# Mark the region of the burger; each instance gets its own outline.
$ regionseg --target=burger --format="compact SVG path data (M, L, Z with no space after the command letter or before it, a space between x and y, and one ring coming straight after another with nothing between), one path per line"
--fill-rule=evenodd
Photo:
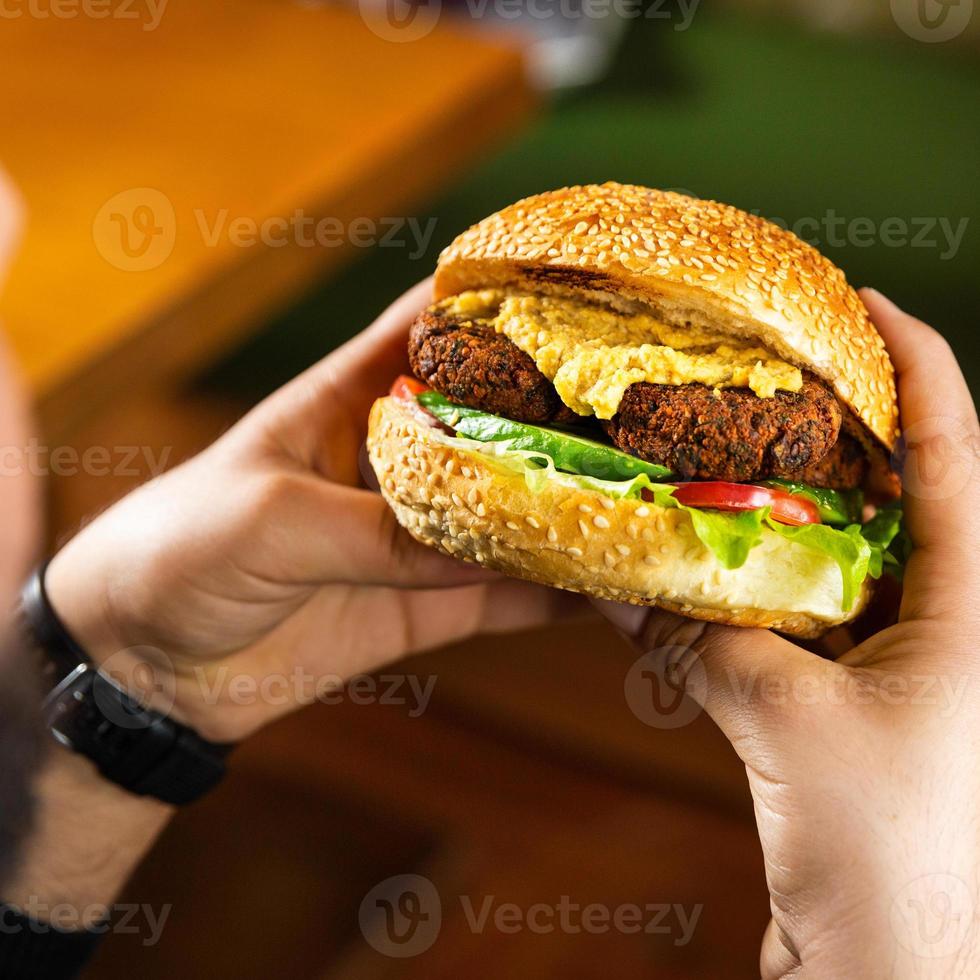
M403 376L372 408L367 449L382 492L401 524L418 540L450 555L531 581L617 601L655 606L698 619L810 637L859 616L883 571L900 572L903 551L897 480L888 465L899 432L894 369L859 297L833 263L785 229L729 205L642 187L606 183L547 192L506 207L463 233L442 253L435 276L433 303L410 327L409 360L414 377Z

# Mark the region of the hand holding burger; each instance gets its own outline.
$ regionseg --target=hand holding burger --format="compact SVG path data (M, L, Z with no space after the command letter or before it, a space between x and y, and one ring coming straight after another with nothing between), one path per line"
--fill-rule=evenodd
M980 769L974 747L980 734L980 619L975 598L980 587L980 534L975 517L980 507L980 431L971 394L948 345L939 334L870 289L861 293L897 368L904 441L904 510L912 545L897 623L852 647L842 629L833 638L837 661L817 657L769 631L728 629L654 610L602 602L603 611L645 657L651 671L693 696L727 736L747 769L771 897L772 918L761 947L761 976L766 980L796 977L980 977L980 842L975 831Z

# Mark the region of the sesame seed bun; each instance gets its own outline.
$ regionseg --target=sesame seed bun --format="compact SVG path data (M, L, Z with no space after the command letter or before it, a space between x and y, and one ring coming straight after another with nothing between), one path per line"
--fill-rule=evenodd
M572 187L533 196L501 210L460 235L441 255L435 279L436 300L470 289L500 287L572 295L599 300L625 310L643 308L674 324L691 323L757 341L784 360L810 370L830 384L841 401L887 451L893 449L898 433L898 412L893 368L884 346L856 292L847 283L842 271L815 249L777 225L728 205L642 187L607 183L600 186Z
M401 524L420 542L452 555L516 577L601 598L659 607L698 619L740 626L771 628L802 637L815 637L834 625L851 620L865 607L870 591L868 582L848 614L841 612L842 586L840 570L829 557L764 529L762 541L739 570L726 570L694 535L689 516L679 509L666 509L635 499L618 499L550 480L534 494L521 475L502 470L491 458L430 426L410 404L387 396L375 402L369 419L368 452L383 494Z

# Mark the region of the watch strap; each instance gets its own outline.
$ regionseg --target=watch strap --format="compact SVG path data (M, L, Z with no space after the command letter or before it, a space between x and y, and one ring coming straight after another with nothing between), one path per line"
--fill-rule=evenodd
M90 759L105 778L133 793L153 797L177 806L195 801L220 782L226 771L226 759L233 746L205 740L189 727L141 703L100 672L54 610L44 585L45 564L33 574L22 591L20 616L35 644L47 657L48 694L44 703L45 721L54 738L64 746Z

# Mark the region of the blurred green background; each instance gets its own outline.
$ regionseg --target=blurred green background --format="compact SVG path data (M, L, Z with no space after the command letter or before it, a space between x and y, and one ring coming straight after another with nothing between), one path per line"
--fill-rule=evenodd
M873 285L948 335L976 392L980 389L980 347L974 339L980 287L977 166L980 155L980 68L969 52L948 44L925 44L906 38L819 32L791 19L700 8L688 30L677 31L660 19L633 20L610 73L599 83L555 99L520 137L459 181L418 217L439 219L427 254L410 258L411 247L365 250L346 271L296 305L206 378L207 383L254 399L277 386L369 322L406 287L433 271L439 250L461 230L501 206L530 193L569 184L612 179L686 191L728 202L790 224L809 217L808 238L845 270L852 285Z

